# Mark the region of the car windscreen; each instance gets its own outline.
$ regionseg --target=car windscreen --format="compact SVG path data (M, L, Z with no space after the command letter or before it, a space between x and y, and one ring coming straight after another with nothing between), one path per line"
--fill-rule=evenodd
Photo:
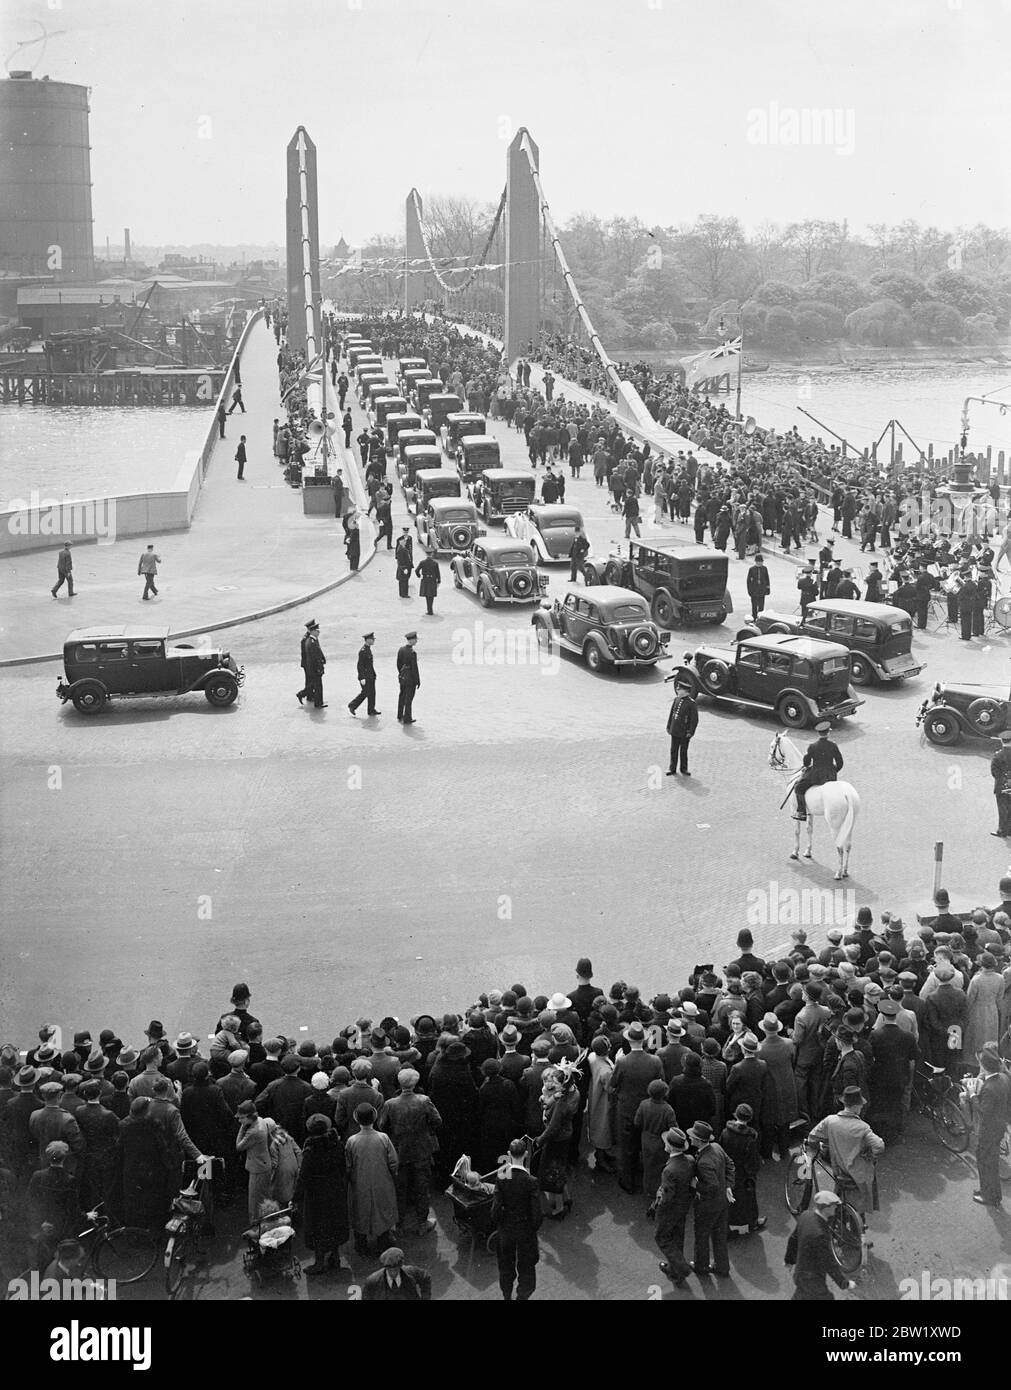
M622 604L614 607L607 616L612 622L640 621L645 620L647 616L645 609L632 604Z
M889 623L889 635L893 637L908 633L912 631L912 621L909 617L905 619L897 620Z
M510 550L489 554L489 563L494 567L499 567L519 565L528 565L532 563L529 552L521 550Z
M841 656L823 659L818 666L820 679L831 679L842 673L848 673L850 669L849 656Z
M475 519L472 511L467 508L459 508L457 509L447 509L439 511L434 518L439 522L449 524L461 522L471 522Z
M539 524L541 530L572 528L579 524L575 517L571 516L558 516L554 517L540 517Z

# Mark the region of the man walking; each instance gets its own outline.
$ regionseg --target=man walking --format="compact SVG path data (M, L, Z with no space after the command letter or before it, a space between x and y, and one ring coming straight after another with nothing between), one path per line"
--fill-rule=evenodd
M993 792L997 806L998 824L997 830L990 832L992 836L1000 838L1011 837L1011 731L1004 730L999 735L1001 746L991 759L990 770L993 781Z
M141 555L138 566L138 576L144 576L145 584L142 599L146 601L152 594L157 596L159 592L155 585L155 577L158 572L158 565L162 558L154 552L154 544L148 544L145 551Z
M843 1276L833 1253L828 1223L836 1207L841 1204L841 1199L833 1192L824 1189L815 1194L811 1208L801 1213L789 1238L785 1255L786 1265L792 1265L795 1288L791 1301L834 1301L826 1282L827 1276L843 1290L856 1289L856 1283Z
M675 683L675 698L671 707L666 727L671 740L668 776L677 775L678 771L685 776L691 776L688 767L688 747L698 727L698 712L692 684L683 678Z
M720 1145L713 1142L711 1125L698 1119L689 1132L695 1154L696 1201L694 1218L693 1265L697 1276L713 1273L720 1277L729 1277L728 1228L729 1208L732 1201L736 1172L733 1162Z
M419 592L421 597L425 599L427 615L433 615L433 604L436 597L441 580L441 574L439 566L434 554L427 554L414 571L420 580Z
M58 552L58 576L56 585L52 588L51 593L54 599L57 597L58 592L65 582L68 587L68 597L73 598L75 594L73 578L73 562L71 550L71 542L64 542L63 548Z
M226 415L231 415L237 407L242 413L246 413L242 395L241 383L237 383L231 399L230 406Z
M375 633L370 633L363 636L363 645L358 653L357 664L357 673L361 690L357 697L348 704L349 710L353 716L363 701L367 701L367 714L372 717L382 713L375 708L376 692L376 678L372 650L375 640ZM395 1147L400 1148L394 1140Z
M247 460L246 447L246 436L242 435L236 451L235 458L238 465L237 480L244 481L244 468Z
M338 392L338 403L340 412L344 412L345 406L345 401L349 384L349 379L342 370L337 379L336 384Z
M395 551L396 573L400 598L409 598L409 581L414 568L413 559L413 544L408 527L404 526L397 542Z
M301 665L306 677L303 689L296 696L301 706L306 697L311 698L315 708L326 708L323 698L322 679L326 661L318 640L319 626L315 620L310 620L306 625L306 631L301 644Z
M575 527L573 539L568 558L570 562L570 582L575 582L581 571L583 562L590 549L590 543L581 527Z
M682 1130L676 1128L667 1131L663 1136L667 1158L656 1197L655 1222L655 1239L663 1258L660 1264L661 1271L669 1277L675 1287L682 1287L693 1266L684 1258L684 1246L687 1218L692 1206L695 1163L688 1151L688 1138Z
M771 583L769 573L761 553L757 552L754 557L751 567L748 572L746 587L751 604L752 618L757 621L759 613L764 609L766 598L771 590Z
M525 1168L526 1145L522 1139L515 1139L510 1142L506 1161L497 1176L491 1216L497 1230L496 1256L498 1262L500 1286L504 1301L512 1301L514 1286L516 1301L527 1301L536 1288L536 1265L539 1259L538 1230L543 1219L537 1183Z
M413 699L416 692L420 687L420 676L415 648L419 635L414 631L406 633L406 643L397 650L397 665L399 688L397 720L407 725L416 722L413 717Z

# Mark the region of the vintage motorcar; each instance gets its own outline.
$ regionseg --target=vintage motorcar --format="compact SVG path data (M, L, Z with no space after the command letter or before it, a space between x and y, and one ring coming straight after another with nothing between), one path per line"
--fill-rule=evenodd
M386 373L380 358L366 356L360 359L355 369L355 379L361 389L363 381L366 377L382 376L386 378Z
M396 389L383 372L379 369L373 369L365 372L358 380L357 387L359 401L367 407L369 401L368 392L370 387L374 384L388 385L394 392Z
M432 471L441 470L442 457L440 448L436 445L409 445L403 452L403 465L400 471L401 482L410 507L414 492L416 475L419 470Z
M463 411L455 411L447 416L441 431L443 447L449 455L455 457L458 446L463 436L486 435L487 425L485 416L478 413Z
M402 377L406 371L413 369L424 369L427 373L428 365L424 358L415 356L407 356L398 358L398 373Z
M661 631L651 619L647 602L639 593L616 586L600 585L589 589L570 584L550 608L541 607L532 615L539 643L547 653L557 647L581 656L590 670L599 671L608 666L652 666L668 655L666 648L670 635Z
M349 347L347 355L351 370L356 371L360 363L366 358L378 360L371 343L361 342L353 346Z
M769 634L747 638L730 646L706 646L685 654L683 662L672 675L687 677L696 691L746 707L774 710L780 721L789 728L803 728L825 719L834 721L853 713L864 701L850 686L850 654L846 646L790 634Z
M442 429L449 414L459 413L463 403L455 393L443 391L429 395L423 414L426 425L437 433L441 434Z
M950 746L958 742L963 735L984 738L994 738L1003 731L1011 729L1011 699L994 694L987 694L984 687L948 685L938 683L919 709L916 719L916 726L921 727L928 740L936 745Z
M619 550L604 558L587 557L583 570L584 581L589 585L606 583L634 589L650 600L653 619L662 628L709 622L723 623L734 607L727 587L728 559L725 554L702 546L682 545L674 541L650 543L630 541L627 559Z
M410 399L415 400L416 388L419 382L433 380L427 367L408 368L401 374L400 381L404 394Z
M418 411L424 416L428 402L432 395L444 393L444 387L441 379L428 377L421 379L414 383L412 390L415 404Z
M479 506L486 523L504 521L508 516L527 509L534 500L536 489L536 476L530 472L506 470L499 467L485 470L480 475L480 502Z
M419 490L415 525L421 543L432 553L467 551L482 532L474 504L465 498L449 496L429 496L426 505L422 505ZM448 476L445 480L459 484L459 480Z
M485 470L502 468L499 442L492 435L465 435L460 441L456 450L457 469L463 481L468 484L473 483Z
M395 414L403 414L406 410L406 400L401 396L385 396L378 399L375 404L375 423L381 427L385 427L389 418Z
M381 399L388 398L403 401L398 392L398 388L387 381L376 381L367 384L367 398L366 403L369 409L374 412L377 402Z
M455 586L459 589L467 589L477 594L482 606L490 607L497 603L521 603L538 601L548 582L547 576L539 576L532 548L507 536L488 536L476 539L467 552L454 556L451 566Z
M385 421L386 441L386 451L388 455L395 452L399 435L402 430L420 429L422 425L421 417L417 413L405 410L398 412L393 412L388 414Z
M64 676L57 684L56 693L63 702L71 701L79 713L91 715L101 711L113 697L128 696L146 697L175 696L202 691L211 705L223 708L235 702L245 674L226 650L195 639L193 643L171 641L167 627L109 625L73 630L65 640L63 659Z
M404 456L408 448L416 446L427 446L438 447L438 441L433 432L425 429L400 430L397 440L397 464L398 472L402 475L406 466Z
M559 504L535 504L528 507L526 511L514 513L506 517L505 525L508 533L531 544L541 563L568 562L576 528L584 525L582 515L577 509Z
M436 469L417 469L414 478L414 491L417 509L420 513L433 498L462 498L462 490L460 480L456 474L440 467Z
M756 621L740 631L738 637L770 632L792 632L838 643L848 647L851 653L851 680L856 686L900 681L919 674L926 665L912 656L913 631L911 617L904 610L883 604L853 600L823 599L811 603L805 621L797 614L787 614L766 608Z

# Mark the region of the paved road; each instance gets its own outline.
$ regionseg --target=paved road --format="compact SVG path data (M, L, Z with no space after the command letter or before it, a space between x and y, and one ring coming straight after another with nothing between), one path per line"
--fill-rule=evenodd
M761 953L787 942L804 889L833 893L832 849L821 829L813 863L793 864L780 779L766 766L773 719L704 707L690 782L664 778L669 690L659 672L594 676L569 657L546 670L533 662L476 660L491 626L524 643L530 631L527 609L486 612L446 580L432 619L417 598L398 598L391 555L383 549L361 577L313 605L328 656L326 711L309 713L295 702L303 610L233 631L228 644L249 673L238 704L221 712L203 702L121 705L90 721L55 702L52 670L14 670L0 674L0 712L6 778L0 802L5 918L0 1012L4 1036L31 1037L44 1016L68 1028L114 1024L132 1044L152 1014L172 1029L209 1030L238 977L250 980L263 1022L320 1039L360 1014L409 1016L463 1006L481 990L523 981L533 992L566 987L577 955L592 955L601 984L621 977L649 991L677 988L695 962L729 960L737 930L750 916ZM988 836L992 814L985 752L968 744L946 752L920 745L912 720L928 676L901 689L875 692L838 737L864 805L855 836L849 897L826 900L832 911L916 907L930 887L933 841L945 840L949 883L971 901L992 900L1008 851ZM967 1274L998 1258L998 1228L968 1201L969 1175L930 1144L923 1161L889 1160L886 1190L895 1195L876 1220L882 1284L913 1265ZM627 1229L636 1205L597 1196L593 1180L541 1274L575 1297L640 1296L653 1279L651 1233L640 1217L630 1229L635 1250L610 1239L615 1222ZM1006 652L936 634L921 639L933 677L1006 680ZM778 1207L772 1235L747 1245L740 1284L720 1296L779 1296L785 1219ZM394 653L409 626L420 629L421 688L412 729L395 723ZM356 691L353 660L362 631L376 630L380 720L352 719L344 704ZM440 1238L437 1257L450 1288L469 1297L494 1296L491 1268L451 1254ZM567 498L583 507L595 549L621 537L592 481L584 476ZM795 568L773 560L774 600L791 602ZM522 439L496 425L507 464L522 464ZM925 1226L921 1201L944 1194L952 1209L936 1202ZM744 593L731 561L735 599Z

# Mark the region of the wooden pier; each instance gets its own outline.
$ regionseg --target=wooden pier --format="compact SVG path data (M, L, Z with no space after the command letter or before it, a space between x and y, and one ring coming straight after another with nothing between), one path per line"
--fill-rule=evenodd
M0 402L27 405L135 406L150 407L192 406L206 408L213 406L225 378L225 370L216 368L167 370L142 369L123 369L95 374L77 373L53 373L4 367L0 360Z

